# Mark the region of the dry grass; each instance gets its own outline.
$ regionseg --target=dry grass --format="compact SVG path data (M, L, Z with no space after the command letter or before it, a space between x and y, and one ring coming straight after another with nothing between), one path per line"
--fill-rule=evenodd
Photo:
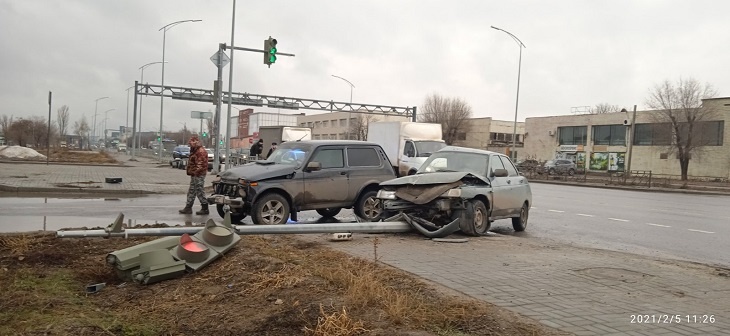
M320 336L348 336L357 335L371 331L364 328L364 324L361 320L355 321L349 316L345 307L343 307L341 312L336 311L330 314L326 313L323 306L320 304L320 315L318 318L316 326L312 329L306 327L304 330L307 335Z
M32 248L33 244L36 239L29 235L17 235L13 236L0 236L0 250L7 250L11 256L19 256L27 253Z

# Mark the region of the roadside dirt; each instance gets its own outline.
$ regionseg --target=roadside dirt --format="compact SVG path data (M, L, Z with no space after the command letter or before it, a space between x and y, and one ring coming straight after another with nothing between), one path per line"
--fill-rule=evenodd
M329 249L318 243L304 242L291 236L245 236L235 249L203 270L179 278L145 286L120 281L112 268L105 263L107 253L151 239L59 239L49 235L4 235L0 240L0 334L29 335L303 335L405 335L416 336L439 335L562 335L530 319L483 302L447 294L401 271ZM106 282L106 287L96 294L85 294L86 285Z

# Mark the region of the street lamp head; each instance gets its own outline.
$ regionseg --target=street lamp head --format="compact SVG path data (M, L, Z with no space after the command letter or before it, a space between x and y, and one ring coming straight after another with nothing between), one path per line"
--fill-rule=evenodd
M102 97L95 100L95 101L99 101L100 100L110 98L108 97L104 96L106 97Z
M192 20L182 20L170 23L170 24L164 26L157 31L161 31L163 30L165 31L169 29L178 24L184 23L187 22L199 22L203 21L199 19L196 19Z

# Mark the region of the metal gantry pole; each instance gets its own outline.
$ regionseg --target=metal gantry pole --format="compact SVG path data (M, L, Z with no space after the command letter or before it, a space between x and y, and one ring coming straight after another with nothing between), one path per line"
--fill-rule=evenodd
M520 49L519 56L518 70L517 89L515 109L515 116L514 120L513 129L512 147L510 157L516 160L517 156L515 152L516 148L516 139L517 121L519 98L520 83L521 71L521 64L522 48L526 48L526 47L521 40L511 33L505 30L492 26L490 28L504 32L510 36L517 42Z
M135 81L134 90L135 94L134 97L133 118L132 139L132 150L131 157L130 161L136 161L135 156L136 136L137 128L136 130L137 110L137 100L138 94L137 95L138 87L138 83L139 82Z
M223 62L223 57L221 57L225 50L225 44L220 42L219 47L219 52L217 68L217 85L214 99L216 100L216 106L214 128L216 129L211 133L215 133L214 138L211 134L211 140L215 139L213 143L214 144L220 140L220 129L221 115L222 93L222 84ZM220 172L220 166L219 151L214 150L214 155L213 172L211 172L216 174Z
M233 71L233 65L234 51L232 48L230 53L229 76L229 83L228 102L226 124L226 130L225 153L225 169L228 169L230 160L230 139L231 127L230 123L231 119L232 97ZM236 0L233 0L232 22L231 29L231 46L235 46L234 40L235 28L236 6ZM218 144L215 144L215 149L216 153L219 151Z
M51 121L52 97L52 93L53 92L49 91L48 102L48 119L47 140L47 155L46 164L49 165L50 151L50 141Z

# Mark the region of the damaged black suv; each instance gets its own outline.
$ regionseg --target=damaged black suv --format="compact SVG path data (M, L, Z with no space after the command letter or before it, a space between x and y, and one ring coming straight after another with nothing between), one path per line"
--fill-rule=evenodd
M399 178L381 183L382 188L377 197L383 200L384 212L384 220L390 221L402 218L427 237L444 237L458 230L468 235L477 236L486 234L493 220L511 218L514 231L524 231L527 225L528 215L532 200L531 189L526 178L520 174L507 156L495 152L452 146L437 151L428 158L415 175Z
M290 219L297 221L297 212L307 210L315 210L324 217L332 217L338 214L342 208L353 208L357 216L368 221L377 221L381 219L382 205L376 197L381 182L395 178L395 174L385 153L380 145L361 141L314 140L288 142L282 143L267 159L250 163L227 170L216 177L213 183L214 193L207 199L210 204L215 204L219 215L223 217L226 211L230 211L232 221L239 222L250 214L255 224L284 224Z

